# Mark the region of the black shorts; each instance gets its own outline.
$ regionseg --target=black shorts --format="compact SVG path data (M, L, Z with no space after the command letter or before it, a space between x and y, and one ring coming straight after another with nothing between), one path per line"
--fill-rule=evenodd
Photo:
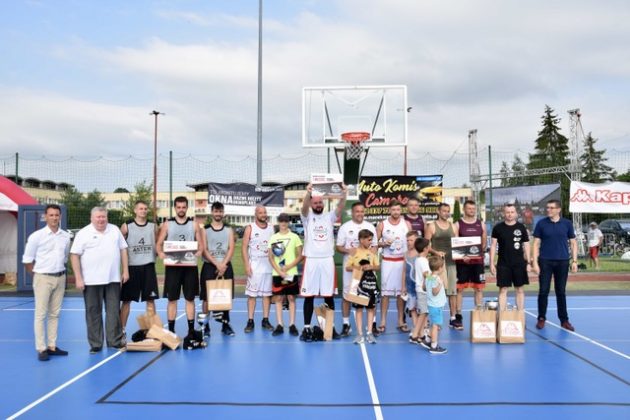
M200 298L203 302L207 300L207 295L206 280L215 280L217 277L216 271L216 267L212 263L204 262L202 268L201 273L199 278L200 292ZM231 262L227 266L224 274L224 278L229 279L234 279L233 268ZM232 296L234 299L234 280L232 283Z
M485 285L484 267L483 264L463 264L460 263L456 264L457 276L457 289L463 289L468 288L483 289Z
M497 286L501 288L502 287L511 287L509 286L520 287L529 284L527 269L527 265L507 266L498 265L496 268L497 278Z
M129 266L129 279L126 283L122 284L121 291L121 296L120 300L124 302L135 301L135 302L159 299L159 296L155 263L149 263L149 264L138 266Z
M295 295L299 294L299 283L300 279L299 275L294 275L292 283L284 284L281 282L285 279L279 276L272 276L272 295Z
M198 294L199 290L199 283L197 267L165 267L165 272L164 295L169 301L179 300L182 288L183 288L184 298L188 301L193 301Z

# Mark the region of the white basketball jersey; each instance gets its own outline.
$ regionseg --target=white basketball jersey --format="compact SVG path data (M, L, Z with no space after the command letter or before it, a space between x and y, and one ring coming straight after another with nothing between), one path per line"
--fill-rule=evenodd
M333 211L320 214L316 214L310 209L307 217L301 216L305 235L303 252L304 256L317 258L330 257L334 255L334 233L333 226L337 219L336 213Z
M269 240L274 232L273 226L269 223L265 229L259 227L255 222L250 225L250 234L248 250L249 256L251 258L268 258L268 253L269 251L268 246Z
M364 220L360 225L351 220L344 223L339 229L336 244L348 249L353 248L358 248L359 244L358 235L360 230L366 229L371 231L373 235L372 245L377 246L376 231L373 224ZM343 262L345 267L349 254L344 254Z
M383 248L383 253L381 254L385 257L403 257L407 250L406 241L406 236L408 229L404 219L401 217L396 225L390 223L389 218L383 219L382 241L392 241L391 245Z

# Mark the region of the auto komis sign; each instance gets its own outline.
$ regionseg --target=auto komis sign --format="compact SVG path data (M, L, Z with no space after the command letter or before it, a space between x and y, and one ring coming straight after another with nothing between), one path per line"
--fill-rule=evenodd
M597 184L572 181L570 188L570 204L569 209L571 212L594 213L626 213L630 212L630 183L616 182Z

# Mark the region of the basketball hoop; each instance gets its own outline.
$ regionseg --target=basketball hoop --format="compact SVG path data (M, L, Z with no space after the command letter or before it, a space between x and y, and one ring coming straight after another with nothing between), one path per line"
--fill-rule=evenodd
M363 144L371 138L370 133L368 132L356 131L358 132L346 132L341 134L341 139L346 145L346 155L347 159L360 159L363 148Z

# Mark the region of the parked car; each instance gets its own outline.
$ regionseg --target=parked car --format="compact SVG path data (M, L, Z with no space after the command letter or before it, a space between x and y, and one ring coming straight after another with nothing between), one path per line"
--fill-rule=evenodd
M630 244L630 219L606 219L600 223L598 227L604 235L609 234L614 234L617 241L621 241L622 240Z
M234 226L234 231L240 239L241 237L242 239L244 232L245 228L242 226L236 226L235 228Z
M304 229L303 224L299 223L295 223L290 225L290 230L296 234L301 237L304 237Z

